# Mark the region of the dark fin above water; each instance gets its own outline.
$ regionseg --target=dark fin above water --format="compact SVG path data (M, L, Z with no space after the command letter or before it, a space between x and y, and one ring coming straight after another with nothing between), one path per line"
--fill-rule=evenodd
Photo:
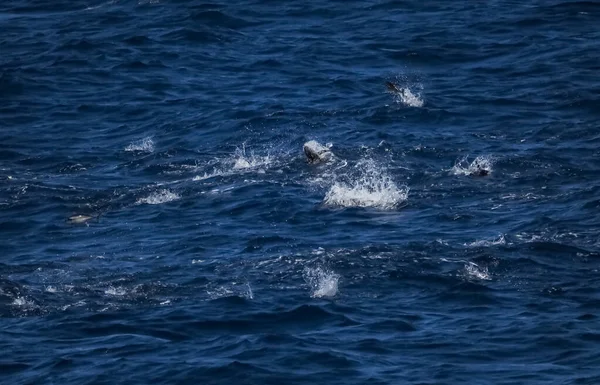
M481 177L489 175L489 171L487 169L479 168L478 169L470 174L473 176L481 176Z
M404 93L403 89L402 89L395 84L391 82L387 81L386 84L388 90L392 92L402 94Z

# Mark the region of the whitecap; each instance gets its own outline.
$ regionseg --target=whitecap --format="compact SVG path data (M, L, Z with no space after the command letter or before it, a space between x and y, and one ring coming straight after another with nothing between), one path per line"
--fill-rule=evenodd
M143 152L150 153L154 152L155 147L154 146L154 142L151 137L147 137L139 141L135 142L134 142L128 145L124 150L128 152Z
M169 202L174 201L180 199L179 195L168 190L162 190L153 193L146 197L145 198L141 198L137 200L136 204L160 204Z

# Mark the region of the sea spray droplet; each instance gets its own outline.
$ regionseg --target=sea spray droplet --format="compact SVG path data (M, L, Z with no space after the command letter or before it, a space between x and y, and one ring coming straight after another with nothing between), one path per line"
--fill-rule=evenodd
M305 280L311 288L312 292L311 295L313 298L334 297L338 291L338 283L340 276L332 271L325 270L321 268L305 268L304 275Z

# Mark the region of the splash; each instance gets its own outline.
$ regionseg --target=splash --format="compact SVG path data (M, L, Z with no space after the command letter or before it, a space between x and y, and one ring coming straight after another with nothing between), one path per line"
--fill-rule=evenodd
M396 207L400 203L406 200L408 196L408 187L399 188L387 173L372 160L371 159L361 161L355 166L359 171L358 177L347 182L336 182L328 191L324 199L325 204L334 206L351 207L370 207L384 209L391 209Z
M338 283L340 276L332 271L325 270L321 268L307 268L304 272L304 277L306 281L311 288L312 292L311 295L313 298L334 297L338 291Z
M12 304L13 306L28 309L33 309L37 308L37 305L32 301L24 297L17 297L13 300Z
M418 108L423 107L424 101L421 95L413 93L409 88L403 88L401 94L399 94L396 100L408 106Z
M262 167L265 167L271 164L272 159L269 155L263 156L258 156L254 154L254 151L247 155L245 145L243 145L241 149L237 148L234 154L233 163L233 170L250 169Z
M110 286L105 290L105 294L113 296L124 296L127 294L127 290L126 289L122 287L118 287Z
M147 137L140 141L134 142L128 145L124 150L128 152L143 152L150 153L154 152L155 147L154 146L154 142L151 137Z
M413 87L406 85L407 82L404 80L405 85L403 87L397 83L388 82L388 92L393 93L396 103L400 103L410 107L421 108L424 104L424 100L421 93L413 90L416 88L422 90L423 88L422 84L414 84Z
M151 194L147 197L138 199L136 204L152 204L152 205L165 203L173 201L180 199L179 195L171 192L168 190L161 190Z
M491 280L489 272L487 266L480 266L470 261L465 267L465 275L467 279Z
M273 165L275 159L270 155L257 155L253 152L247 153L245 146L243 144L241 148L236 148L235 152L230 156L226 158L216 160L212 165L212 170L204 172L204 175L197 175L191 180L196 181L200 181L222 176L229 176L245 172L255 172L261 174L266 172L266 169Z
M479 156L474 159L470 164L468 161L468 157L463 158L455 164L451 170L451 173L455 175L480 175L481 171L486 171L486 175L492 173L493 160L492 156Z

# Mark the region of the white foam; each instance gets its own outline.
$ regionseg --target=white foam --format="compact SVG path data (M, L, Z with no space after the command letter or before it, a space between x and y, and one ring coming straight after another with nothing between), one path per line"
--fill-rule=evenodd
M464 157L455 164L450 171L455 175L475 175L482 170L492 173L493 159L491 156L477 156L470 164L468 161L468 157Z
M143 152L150 153L154 152L155 147L154 146L154 142L151 137L147 137L139 141L135 142L134 142L128 145L124 150L128 152Z
M384 209L391 209L407 199L409 190L408 187L399 188L385 171L372 160L370 159L361 161L354 167L358 169L358 176L348 182L337 182L329 189L324 199L324 203L328 205L347 207L372 207Z
M306 268L304 272L304 278L311 288L312 292L311 295L313 298L334 297L338 292L338 284L340 276L334 272L320 268Z
M180 199L179 195L168 190L161 190L151 194L147 197L138 199L136 204L151 204L153 205L165 203L173 201Z

